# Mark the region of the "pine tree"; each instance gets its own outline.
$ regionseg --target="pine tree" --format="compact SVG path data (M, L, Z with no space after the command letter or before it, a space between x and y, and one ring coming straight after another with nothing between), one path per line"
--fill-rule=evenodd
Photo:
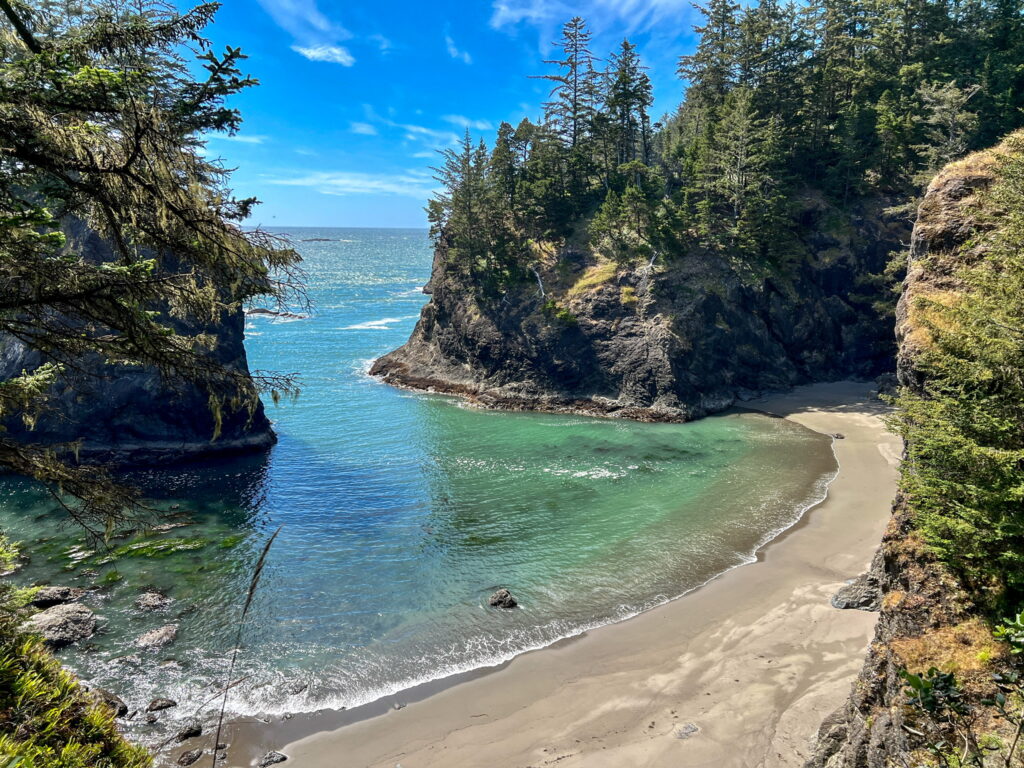
M705 24L694 28L699 37L697 49L694 54L681 57L678 70L679 76L688 81L687 100L713 108L723 104L726 95L736 83L739 76L739 57L741 45L741 34L738 16L740 5L730 0L711 0L706 6L697 6L697 10L704 16Z

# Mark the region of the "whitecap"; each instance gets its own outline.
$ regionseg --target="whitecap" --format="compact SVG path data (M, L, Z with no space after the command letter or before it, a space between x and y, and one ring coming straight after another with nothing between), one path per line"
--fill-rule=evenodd
M383 319L368 321L340 328L339 330L389 330L393 324L410 320L417 319L419 315L410 315L411 316L381 318Z

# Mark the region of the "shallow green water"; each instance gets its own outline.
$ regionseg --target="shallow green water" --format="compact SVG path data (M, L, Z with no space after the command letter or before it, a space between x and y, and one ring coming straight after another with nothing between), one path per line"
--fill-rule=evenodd
M191 524L151 536L136 535L111 542L110 550L84 551L77 531L62 527L49 502L23 482L6 481L0 497L0 520L12 538L24 540L35 556L18 580L102 586L87 601L103 619L103 632L64 656L83 676L118 692L135 707L160 694L188 704L171 711L179 719L201 708L220 678L253 563L270 532L282 525L251 614L230 711L278 713L361 704L421 681L498 662L671 599L742 563L822 496L836 467L828 439L786 421L754 414L729 414L684 425L655 425L560 416L475 411L446 398L419 396L385 387L364 375L369 360L405 341L424 298L416 289L427 279L430 257L423 232L387 230L305 230L296 237L330 237L333 241L302 244L319 313L310 320L290 322L251 321L247 343L253 368L298 370L306 383L299 403L270 411L282 441L269 455L133 477ZM132 644L138 634L169 622L181 625L177 642L159 653L141 653ZM137 611L132 601L146 588L159 588L175 600L168 610L154 614ZM519 597L521 608L507 613L487 608L487 596L502 585Z

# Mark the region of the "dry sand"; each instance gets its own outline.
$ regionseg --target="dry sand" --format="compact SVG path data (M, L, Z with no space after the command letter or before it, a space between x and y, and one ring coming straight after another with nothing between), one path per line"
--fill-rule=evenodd
M426 768L601 767L800 766L807 756L820 721L843 703L862 662L876 619L875 613L835 610L828 601L837 588L866 569L883 533L895 491L900 443L881 425L882 404L870 398L868 384L842 383L809 386L747 404L822 432L846 435L833 443L841 468L826 501L808 513L801 523L764 548L756 563L730 571L699 590L632 619L517 658L499 670L450 687L405 708L295 740L299 724L236 723L233 729L234 759L276 749L288 755L287 768ZM328 727L319 719L308 729Z

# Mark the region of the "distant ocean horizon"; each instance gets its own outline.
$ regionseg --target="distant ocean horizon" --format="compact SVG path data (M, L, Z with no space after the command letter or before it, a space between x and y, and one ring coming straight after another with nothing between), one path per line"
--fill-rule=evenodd
M280 442L266 454L134 474L164 509L190 512L195 522L158 534L115 542L118 558L88 546L75 529L59 524L46 497L23 481L3 481L0 520L12 539L26 541L35 555L20 580L103 587L88 599L104 623L102 633L62 656L84 679L119 693L134 710L158 695L179 701L161 728L211 708L210 694L222 682L234 628L255 560L271 532L284 526L271 551L250 617L228 710L236 715L271 714L356 706L429 680L506 661L515 655L636 614L692 590L724 571L751 561L758 548L791 525L824 494L837 469L829 439L786 420L749 413L729 413L686 424L648 424L560 415L480 411L454 399L395 390L367 376L372 360L406 342L425 302L432 254L425 228L270 227L266 230L290 236L304 258L315 309L311 318L247 317L246 343L251 369L297 372L303 388L297 401L266 406ZM176 642L158 654L141 654L132 641L143 632L170 622L180 626ZM159 589L175 601L163 613L141 613L133 602L146 589ZM509 588L521 603L515 611L492 610L486 600L499 587ZM152 744L168 732L132 722L132 734Z

